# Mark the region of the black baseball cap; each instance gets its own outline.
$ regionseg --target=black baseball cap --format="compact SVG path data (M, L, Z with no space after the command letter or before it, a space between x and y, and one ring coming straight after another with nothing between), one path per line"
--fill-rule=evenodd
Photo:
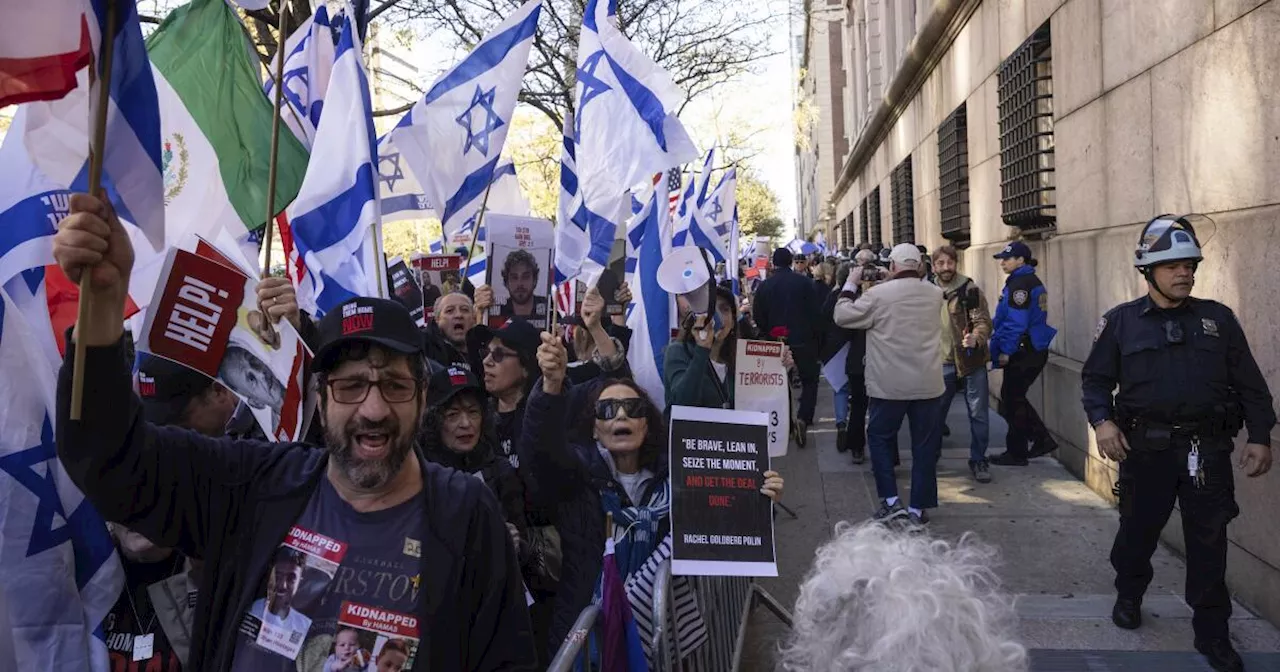
M1019 257L1028 260L1033 258L1030 248L1024 243L1020 241L1013 241L1000 251L992 256L996 259L1003 259Z
M332 365L332 360L343 344L355 342L369 342L405 355L422 354L422 336L407 308L393 300L370 297L356 297L341 304L324 315L317 328L319 345L312 364L312 371L327 371Z
M541 343L541 331L528 321L517 317L512 317L501 327L497 329L491 329L483 325L477 325L468 335L469 342L473 341L477 347L484 346L494 338L500 339L504 345L508 346L518 353L526 353L531 356L536 352Z
M198 397L214 384L214 380L200 372L177 362L139 351L136 356L135 386L142 403L143 414L145 421L158 425L174 425L180 422L190 401Z
M478 378L467 368L455 366L449 366L438 371L431 376L428 386L427 401L428 408L446 405L459 394L466 392L476 393L478 399L483 398L483 388Z

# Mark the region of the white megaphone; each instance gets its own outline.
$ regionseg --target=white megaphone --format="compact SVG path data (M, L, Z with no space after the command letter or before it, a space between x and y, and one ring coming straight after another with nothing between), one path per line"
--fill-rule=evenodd
M656 278L660 287L667 292L685 300L694 314L715 314L714 305L714 284L710 263L700 248L691 246L675 247L657 269Z

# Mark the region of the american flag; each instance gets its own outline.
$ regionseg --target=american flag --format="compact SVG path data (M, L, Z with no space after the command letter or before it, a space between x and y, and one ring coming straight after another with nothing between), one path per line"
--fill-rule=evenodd
M678 207L682 192L682 172L679 167L673 167L668 172L668 187L669 217L674 219L675 214Z

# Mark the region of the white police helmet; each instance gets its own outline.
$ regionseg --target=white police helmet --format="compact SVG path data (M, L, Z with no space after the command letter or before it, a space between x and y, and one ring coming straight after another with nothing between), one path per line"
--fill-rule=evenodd
M1198 262L1203 259L1199 242L1190 219L1204 216L1198 215L1185 215L1179 216L1166 214L1155 217L1144 227L1135 250L1135 267L1145 271L1157 265L1170 262L1190 260Z

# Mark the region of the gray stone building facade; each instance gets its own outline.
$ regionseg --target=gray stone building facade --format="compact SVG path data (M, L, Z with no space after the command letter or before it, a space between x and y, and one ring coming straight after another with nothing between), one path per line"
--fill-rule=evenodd
M1224 302L1235 310L1274 393L1280 391L1280 294L1271 271L1280 245L1280 0L847 0L839 4L842 66L805 69L809 78L825 73L830 81L811 85L822 120L814 126L818 163L838 163L829 191L799 192L819 201L812 210L831 215L814 223L844 247L865 241L887 244L908 241L933 247L949 241L963 248L962 271L978 280L993 301L1004 281L991 255L1012 239L1025 239L1042 261L1039 272L1049 291L1051 322L1061 330L1032 398L1062 444L1057 457L1098 492L1110 498L1116 465L1101 458L1080 405L1080 371L1101 313L1146 291L1131 263L1140 226L1157 213L1204 213L1216 221L1216 231L1203 232L1205 259L1199 270L1195 295ZM1258 479L1236 478L1236 496L1243 513L1230 527L1229 584L1239 599L1272 621L1280 623L1280 538L1273 515L1280 510L1280 469ZM807 62L817 62L835 34L827 16L810 20ZM1164 538L1175 550L1182 547L1180 519L1175 511ZM1098 557L1099 571L1110 571L1106 557Z

